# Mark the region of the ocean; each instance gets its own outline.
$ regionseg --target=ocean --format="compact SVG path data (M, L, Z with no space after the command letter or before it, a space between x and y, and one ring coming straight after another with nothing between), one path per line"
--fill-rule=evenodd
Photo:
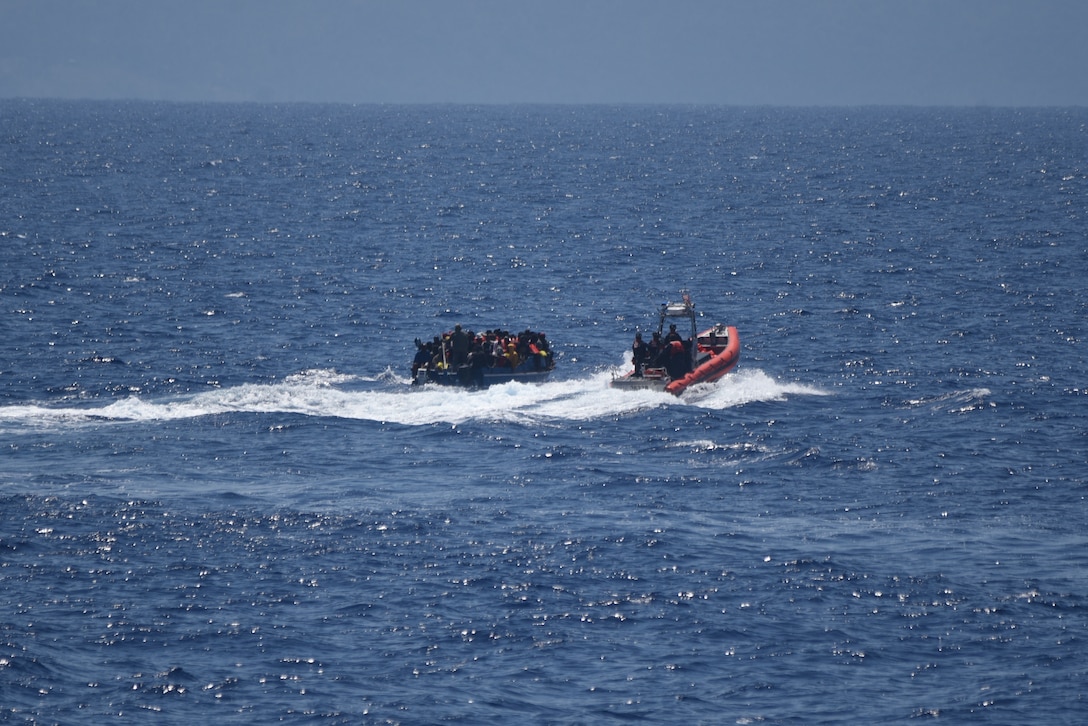
M1088 291L1088 109L241 105L0 100L0 719L26 723L450 723L892 723L912 721L1078 724L1088 721ZM704 323L737 325L743 353L734 373L681 395L611 390L609 380L627 369L634 333L653 329L658 305L687 293ZM548 383L471 390L409 385L414 342L454 328L546 331L558 364Z

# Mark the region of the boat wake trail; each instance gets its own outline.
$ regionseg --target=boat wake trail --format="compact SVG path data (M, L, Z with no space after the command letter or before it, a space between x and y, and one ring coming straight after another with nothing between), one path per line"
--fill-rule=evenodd
M715 383L690 388L680 399L664 392L615 390L607 386L613 372L607 371L583 378L536 384L509 383L478 391L436 386L410 387L407 380L388 375L367 378L326 371L309 371L269 384L247 384L168 399L150 400L132 396L97 405L61 406L42 404L0 406L0 430L10 433L20 430L126 422L164 422L230 414L268 413L361 420L408 425L459 424L475 421L548 425L626 416L644 410L688 406L714 410L725 409L759 401L782 401L794 395L826 395L823 391L808 385L779 383L761 370L744 370Z

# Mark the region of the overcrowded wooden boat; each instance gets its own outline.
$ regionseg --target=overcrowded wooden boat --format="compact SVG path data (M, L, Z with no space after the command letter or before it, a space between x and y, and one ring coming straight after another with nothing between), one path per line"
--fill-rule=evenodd
M454 330L435 336L430 343L416 338L417 351L412 368L412 384L428 383L466 387L481 387L510 382L537 383L545 381L556 366L550 344L544 333L527 330L517 334L498 329L475 333L456 324Z

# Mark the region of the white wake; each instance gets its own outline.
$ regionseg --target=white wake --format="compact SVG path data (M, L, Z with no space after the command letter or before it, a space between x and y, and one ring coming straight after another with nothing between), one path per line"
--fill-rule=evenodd
M622 417L643 410L687 406L713 410L730 408L758 401L781 401L795 395L825 395L820 389L802 384L780 383L758 369L746 369L729 375L716 383L692 387L680 399L664 392L615 390L608 385L614 372L606 371L586 377L535 384L509 383L478 391L432 385L416 386L390 372L369 378L341 374L334 371L308 371L273 383L247 384L183 396L154 399L131 396L100 404L55 406L42 404L0 406L0 422L5 430L109 422L158 422L240 413L273 413L365 420L409 425L458 424L475 421L554 424Z

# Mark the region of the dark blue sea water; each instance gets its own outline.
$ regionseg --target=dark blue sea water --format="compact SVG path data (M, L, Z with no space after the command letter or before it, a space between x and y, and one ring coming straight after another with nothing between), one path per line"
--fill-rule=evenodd
M880 723L913 721L1078 724L1088 720L1088 154L1088 109L750 109L662 107L364 107L0 101L0 720L33 723L355 723ZM610 390L635 333L687 290L706 321L738 325L744 352L734 374L681 396ZM559 361L550 383L469 391L408 386L413 341L453 327L546 330Z

